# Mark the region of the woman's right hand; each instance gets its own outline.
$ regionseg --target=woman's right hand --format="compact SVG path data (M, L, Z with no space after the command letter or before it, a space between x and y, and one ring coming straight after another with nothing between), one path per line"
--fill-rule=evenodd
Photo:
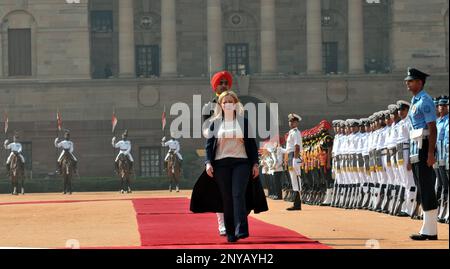
M206 166L206 171L208 175L208 176L213 177L214 170L211 164L212 163L207 163Z

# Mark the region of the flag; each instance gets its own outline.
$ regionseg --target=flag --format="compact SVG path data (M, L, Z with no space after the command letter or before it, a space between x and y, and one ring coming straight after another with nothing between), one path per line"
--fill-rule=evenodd
M118 122L118 120L116 116L114 111L113 110L112 119L112 131L114 134L114 131Z
M8 115L5 111L4 116L4 131L6 135L8 130L9 124L9 120Z
M162 130L164 130L166 125L166 109L164 105L164 110L162 114Z
M58 110L57 112L57 127L58 131L61 131L62 129L62 119L61 114Z

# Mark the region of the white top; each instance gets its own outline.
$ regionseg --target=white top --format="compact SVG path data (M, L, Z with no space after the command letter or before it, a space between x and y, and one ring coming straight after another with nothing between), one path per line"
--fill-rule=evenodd
M115 144L114 147L114 148L118 148L120 149L120 153L127 155L131 152L131 142L127 140L126 141L122 140L121 140Z
M248 158L245 149L244 140L244 136L239 124L238 124L237 120L229 121L224 120L220 124L217 134L217 146L215 160L218 160L226 158Z
M360 141L361 153L364 155L369 155L369 140L370 134L368 133L363 133L362 132Z
M295 146L298 145L299 145L300 149L300 153L302 150L302 141L301 132L296 128L289 130L288 136L286 142L286 152L290 153L295 151Z
M398 127L397 136L397 144L400 143L409 143L410 138L409 140L410 134L409 136L411 126L410 122L409 117L406 117L406 118L402 120L397 123Z
M385 144L386 136L387 127L383 127L385 128L379 130L378 137L376 143L376 150L380 150L384 148L385 148Z
M55 147L58 148L62 148L63 150L67 150L71 153L73 153L74 147L73 148L73 143L72 141L64 140L59 143L57 142L58 140L57 138L55 141Z
M178 153L180 150L180 145L179 141L171 139L171 140L168 141L164 143L164 146L169 147L169 149L171 149Z
M389 129L386 139L386 146L387 148L391 148L396 147L397 143L397 136L398 128L398 124L394 123L393 123Z
M13 152L21 153L22 151L22 145L19 143L14 142L7 145L7 144L4 145L5 149L10 150Z

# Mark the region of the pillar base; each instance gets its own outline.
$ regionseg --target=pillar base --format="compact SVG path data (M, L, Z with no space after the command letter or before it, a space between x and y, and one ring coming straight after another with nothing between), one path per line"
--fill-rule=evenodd
M161 73L160 77L165 78L177 78L178 76L178 74L176 73Z

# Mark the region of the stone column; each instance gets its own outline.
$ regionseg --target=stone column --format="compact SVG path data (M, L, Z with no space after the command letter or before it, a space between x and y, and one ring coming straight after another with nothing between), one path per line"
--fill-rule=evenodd
M348 46L349 52L349 73L354 74L359 74L364 73L364 42L363 19L363 0L348 0L348 34L349 42Z
M176 31L176 19L175 0L162 0L161 3L161 53L161 76L177 76L177 54Z
M221 0L207 0L207 31L208 53L208 69L211 75L219 71L223 70L224 66L223 62L224 60L224 52L223 36L222 27L222 15Z
M276 44L275 14L275 0L261 0L261 64L261 73L266 74L271 74L276 73L277 69Z
M135 51L134 28L134 15L133 0L118 0L119 12L119 77L135 77Z
M4 77L3 76L3 64L5 60L3 57L3 43L2 45L3 39L2 40L3 36L3 32L1 26L0 27L0 78Z
M307 0L306 6L307 26L307 74L323 74L322 60L322 25L321 0Z

